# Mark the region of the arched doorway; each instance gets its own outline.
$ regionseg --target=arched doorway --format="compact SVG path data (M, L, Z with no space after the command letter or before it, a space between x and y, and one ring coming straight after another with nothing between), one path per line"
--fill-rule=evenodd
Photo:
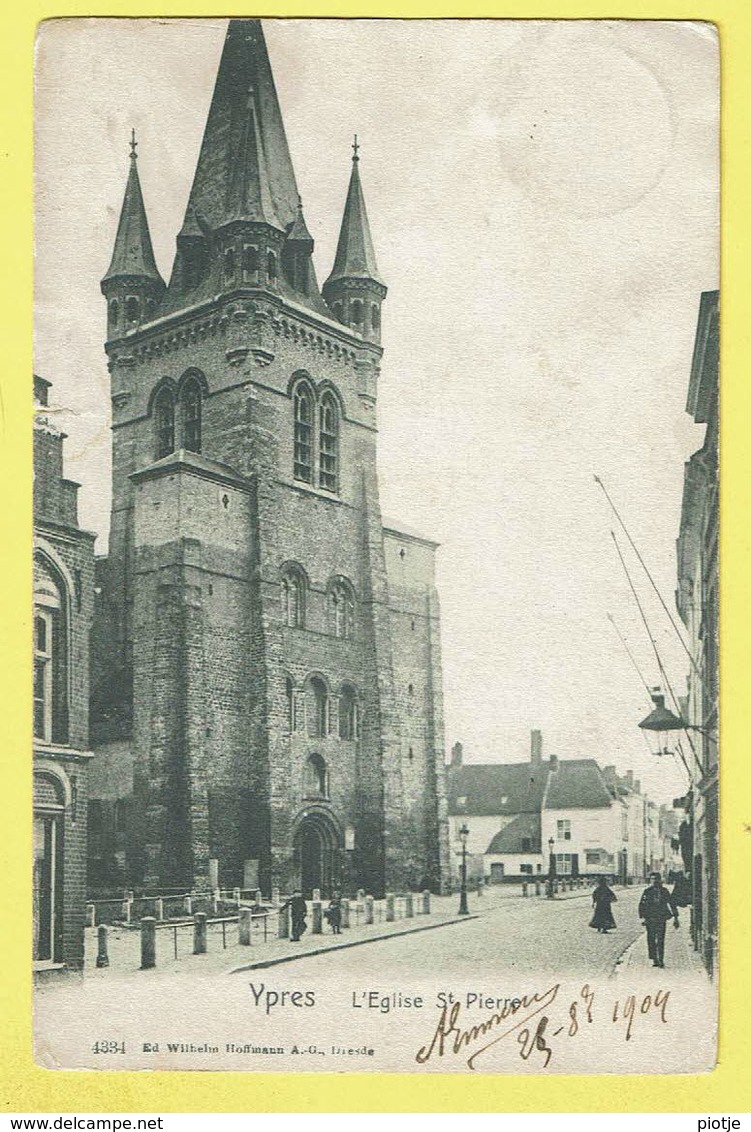
M302 817L294 835L293 845L296 881L307 899L311 898L314 889L319 889L322 896L327 897L341 884L340 837L332 819L324 810L309 810Z

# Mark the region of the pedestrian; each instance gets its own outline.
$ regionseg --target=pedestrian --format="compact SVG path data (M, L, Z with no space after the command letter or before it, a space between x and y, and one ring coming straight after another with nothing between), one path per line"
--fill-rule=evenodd
M649 876L650 884L643 892L639 902L638 913L647 933L648 953L654 967L664 968L664 947L667 922L672 916L676 930L679 926L678 908L668 889L662 885L660 872L653 872Z
M607 883L608 879L606 876L601 876L592 894L592 900L595 911L589 925L602 934L608 934L609 930L617 926L613 916L611 908L612 903L617 902L617 897Z
M341 897L339 892L334 892L325 914L326 918L330 925L333 934L341 934Z
M289 907L291 923L291 940L297 943L306 930L307 905L300 889L295 889L293 895L282 905L281 912Z

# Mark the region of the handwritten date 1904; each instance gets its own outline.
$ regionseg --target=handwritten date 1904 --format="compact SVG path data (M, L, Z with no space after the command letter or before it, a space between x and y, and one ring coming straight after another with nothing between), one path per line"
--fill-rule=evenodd
M443 1005L432 1039L417 1052L416 1061L423 1065L433 1057L466 1054L468 1067L472 1069L481 1055L501 1041L513 1036L517 1044L519 1057L526 1062L533 1054L541 1056L543 1070L553 1058L555 1040L575 1038L581 1028L597 1021L622 1027L625 1041L631 1041L637 1017L656 1013L662 1023L667 1023L667 1008L670 992L660 989L653 995L636 996L632 994L615 1000L610 1011L595 1011L595 994L586 983L582 988L578 997L569 1002L562 1015L554 1015L553 1006L559 996L560 984L554 984L548 988L509 1002L479 1022L469 1026L460 1025L461 1003Z

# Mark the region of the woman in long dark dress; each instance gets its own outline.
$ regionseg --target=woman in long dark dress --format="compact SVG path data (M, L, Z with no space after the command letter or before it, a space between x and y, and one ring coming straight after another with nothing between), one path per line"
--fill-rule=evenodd
M599 880L597 886L593 892L592 898L595 911L589 926L596 929L600 934L607 934L609 930L616 927L611 908L612 903L617 901L617 897L607 884L607 878L603 876Z

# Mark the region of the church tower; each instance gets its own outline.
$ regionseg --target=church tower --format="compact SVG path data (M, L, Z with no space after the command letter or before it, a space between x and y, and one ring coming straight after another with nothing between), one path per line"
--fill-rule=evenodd
M303 885L304 890L440 888L447 874L439 625L434 578L434 542L382 523L376 469L376 405L380 358L380 306L387 292L377 268L355 153L335 264L321 294L313 263L314 242L304 217L260 20L230 21L169 284L165 287L155 266L133 150L115 252L101 287L108 301L107 351L113 386L113 504L109 560L100 564L98 617L94 645L100 678L92 707L103 758L133 769L124 875L133 887L196 889Z

